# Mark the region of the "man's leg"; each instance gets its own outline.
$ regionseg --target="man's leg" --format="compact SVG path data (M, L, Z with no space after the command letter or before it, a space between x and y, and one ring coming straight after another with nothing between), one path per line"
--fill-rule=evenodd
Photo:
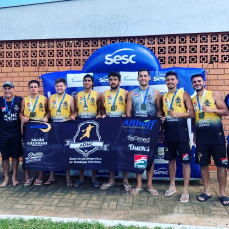
M189 194L188 189L189 185L190 177L191 172L190 165L189 163L185 164L184 163L182 164L183 168L183 173L184 183L184 187L182 195L180 199L180 201L184 202L189 200Z
M13 186L15 186L19 184L19 182L17 180L17 173L19 161L19 159L13 158L12 159L12 168L13 172L12 179Z
M154 163L153 161L150 171L146 171L147 177L147 190L148 190L150 194L154 195L158 195L158 191L155 189L154 188L152 184L153 175L154 171Z
M176 192L175 182L176 166L176 159L171 159L173 160L169 160L169 164L168 166L170 181L170 185L168 190L166 190L165 194L166 196L170 196L175 192Z
M217 176L219 184L220 197L226 196L225 190L227 177L227 173L226 168L221 167L217 167ZM224 201L224 204L229 204L229 201Z
M66 170L66 183L67 187L69 187L73 186L73 183L70 176L70 170Z
M107 183L105 183L100 186L101 189L104 190L110 187L111 185L112 187L115 183L115 171L109 171L109 179Z
M136 174L137 185L136 185L134 189L133 187L130 191L131 194L135 195L139 193L142 189L142 174Z
M92 183L95 188L99 188L100 186L99 180L98 182L96 179L96 174L97 170L92 170Z
M48 179L44 184L45 185L51 185L54 181L55 183L55 171L51 171L50 175Z
M30 180L30 171L29 170L25 170L25 180L28 181Z
M209 167L208 165L200 168L202 180L204 187L204 192L207 196L211 196L209 185L210 176ZM200 201L204 201L204 198L200 197L198 197Z
M128 172L123 172L125 171L122 172L123 176L123 183L125 191L130 191L132 188L130 184L129 185L128 176Z
M4 175L4 180L2 184L1 183L0 188L3 188L7 186L9 182L9 159L5 159L7 160L3 160L2 163Z

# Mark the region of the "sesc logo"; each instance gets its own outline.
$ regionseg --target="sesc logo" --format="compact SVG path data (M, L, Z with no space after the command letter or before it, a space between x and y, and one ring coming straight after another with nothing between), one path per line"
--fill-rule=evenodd
M114 54L124 51L135 51L135 50L128 48L122 48L124 49L120 49L111 54L107 54L105 57L105 61L104 63L108 65L115 64L127 64L129 63L134 64L137 62L132 59L136 56L135 54L128 56L127 54L121 55L114 55Z
M99 82L110 82L108 80L108 76L105 76L101 78L100 77Z
M157 76L154 76L153 81L165 81L165 74L161 74Z

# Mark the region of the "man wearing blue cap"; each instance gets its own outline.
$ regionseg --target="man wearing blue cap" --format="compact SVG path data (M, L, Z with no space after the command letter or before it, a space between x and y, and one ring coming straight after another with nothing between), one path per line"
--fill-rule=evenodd
M0 188L3 188L7 186L9 182L9 157L13 158L12 159L12 168L13 172L12 179L13 186L17 186L19 183L16 177L18 167L20 151L21 151L21 121L19 116L21 105L22 98L14 95L15 91L13 82L8 81L3 84L3 90L4 96L0 96L0 143L2 158L3 170L5 178L2 184L0 184Z

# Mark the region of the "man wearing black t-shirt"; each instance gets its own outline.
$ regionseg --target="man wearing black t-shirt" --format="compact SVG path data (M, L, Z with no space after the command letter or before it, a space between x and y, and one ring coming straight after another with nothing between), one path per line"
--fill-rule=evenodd
M8 81L3 84L3 90L4 96L0 98L0 143L2 158L3 170L5 178L2 184L0 184L0 188L3 188L8 185L9 181L9 157L13 158L12 159L12 168L13 172L12 179L13 186L17 186L19 183L16 177L18 167L20 150L21 150L21 121L19 116L21 105L22 98L14 95L15 91L13 83Z

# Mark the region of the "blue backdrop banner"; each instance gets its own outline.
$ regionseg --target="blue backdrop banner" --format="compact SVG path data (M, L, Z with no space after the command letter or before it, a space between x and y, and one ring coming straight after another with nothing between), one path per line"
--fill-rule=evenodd
M104 119L77 120L69 122L51 123L29 122L24 125L24 150L23 161L25 170L32 170L55 171L71 169L90 169L120 171L131 172L141 174L146 170L150 170L154 157L157 152L158 137L161 121L159 118L150 119L144 118L112 118L112 123L110 118Z

